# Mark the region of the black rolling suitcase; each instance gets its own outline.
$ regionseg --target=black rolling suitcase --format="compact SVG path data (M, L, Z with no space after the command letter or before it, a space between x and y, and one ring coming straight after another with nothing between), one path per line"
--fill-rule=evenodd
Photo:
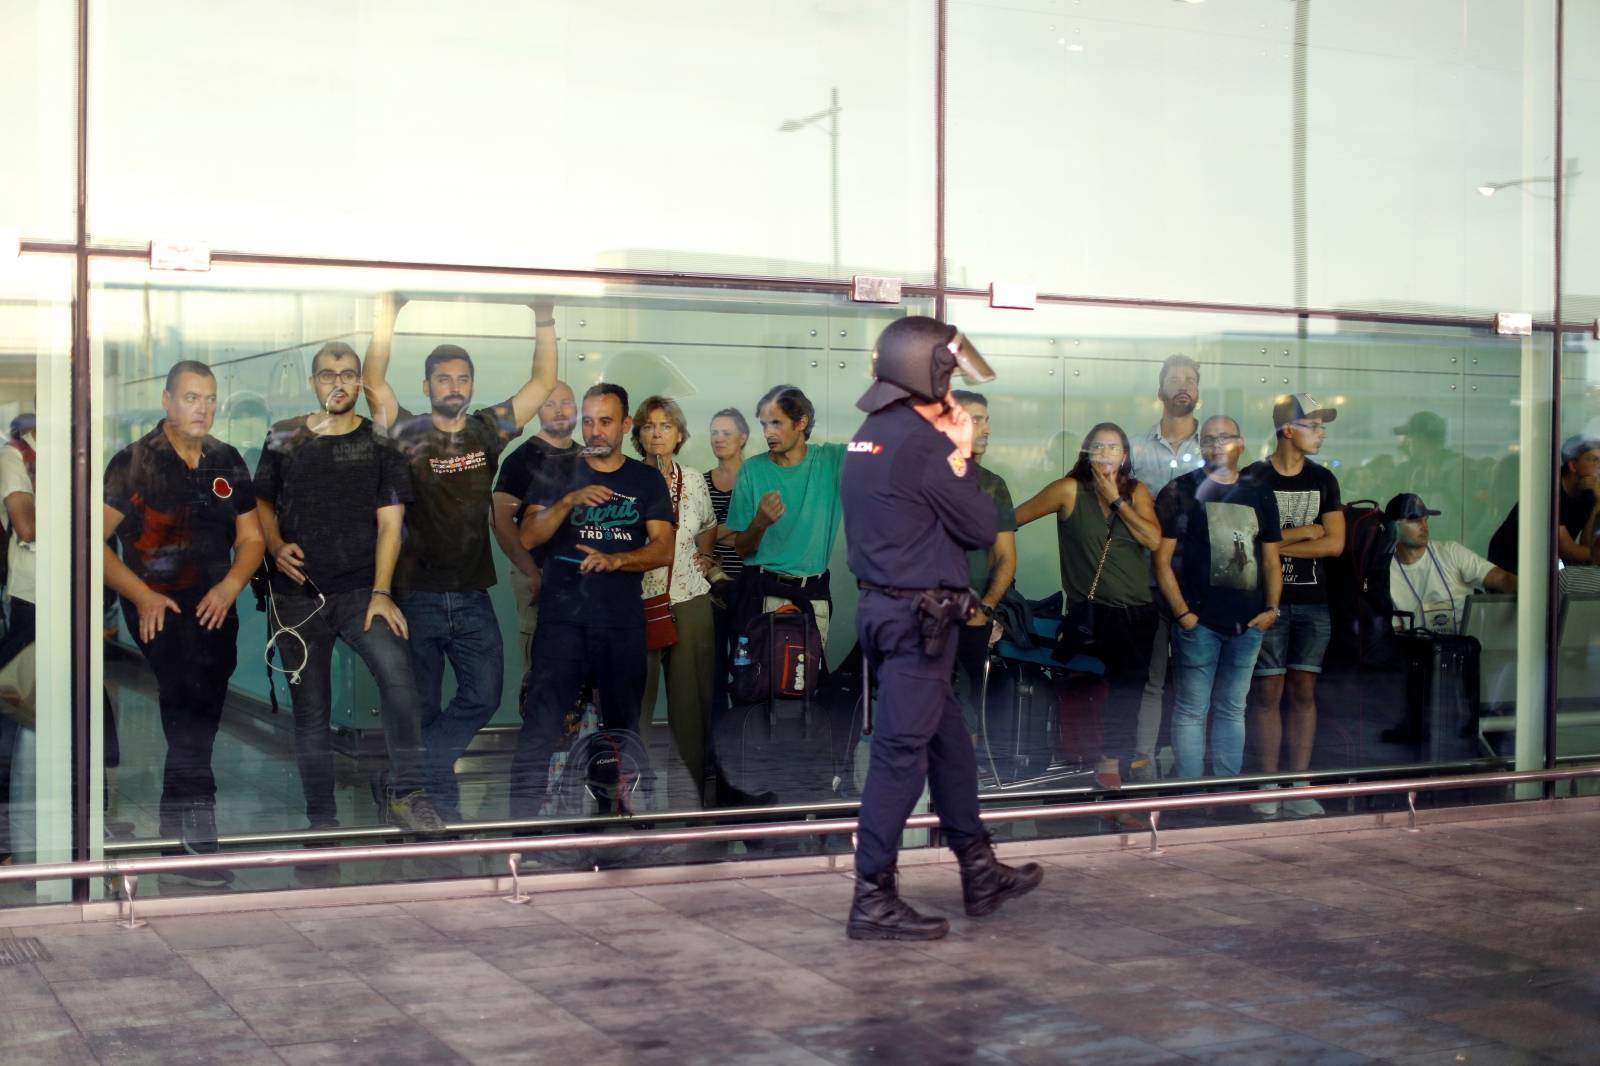
M1434 762L1476 758L1479 754L1476 740L1478 711L1481 646L1475 637L1413 630L1394 635L1394 646L1403 664L1406 720L1402 726L1385 734L1386 741L1413 744L1427 761Z

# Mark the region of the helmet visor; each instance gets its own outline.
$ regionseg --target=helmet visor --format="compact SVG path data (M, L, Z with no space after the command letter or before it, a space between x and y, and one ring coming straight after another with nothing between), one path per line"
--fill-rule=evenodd
M967 383L976 385L991 382L996 379L996 373L980 354L965 334L958 331L948 344L948 348L954 357L957 369Z

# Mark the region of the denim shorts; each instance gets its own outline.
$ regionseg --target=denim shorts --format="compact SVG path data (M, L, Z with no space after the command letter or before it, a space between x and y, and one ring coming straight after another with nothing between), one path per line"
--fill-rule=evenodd
M1281 617L1265 632L1254 672L1255 677L1283 675L1289 670L1320 674L1322 663L1331 638L1331 624L1328 607L1324 604L1288 604L1282 606Z

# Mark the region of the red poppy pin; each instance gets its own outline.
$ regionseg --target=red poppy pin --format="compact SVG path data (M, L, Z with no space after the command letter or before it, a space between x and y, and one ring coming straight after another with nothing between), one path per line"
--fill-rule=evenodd
M227 479L223 477L216 477L213 482L213 490L215 495L221 499L229 499L233 494L233 490Z

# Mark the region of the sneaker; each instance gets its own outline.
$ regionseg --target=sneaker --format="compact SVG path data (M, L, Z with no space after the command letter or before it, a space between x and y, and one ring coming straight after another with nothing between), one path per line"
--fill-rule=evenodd
M1283 801L1282 806L1284 816L1299 818L1306 818L1323 816L1325 811L1320 802L1313 798L1302 798ZM1295 782L1297 787L1309 785L1309 782Z
M1129 764L1129 782L1134 783L1155 783L1159 781L1159 771L1154 756L1147 754L1140 753L1134 755Z
M393 823L402 829L422 833L442 833L447 829L446 824L425 791L417 789L405 793L391 796L388 801L388 812Z
M1280 801L1271 801L1252 804L1250 809L1254 814L1263 819L1270 820L1280 818L1284 804ZM1274 782L1260 786L1262 790L1276 789L1280 786Z
M193 856L215 855L219 852L214 809L210 803L197 802L185 805L179 816L181 847L170 854ZM228 869L203 869L197 870L163 872L158 879L161 883L213 889L225 887L233 882L234 874Z

